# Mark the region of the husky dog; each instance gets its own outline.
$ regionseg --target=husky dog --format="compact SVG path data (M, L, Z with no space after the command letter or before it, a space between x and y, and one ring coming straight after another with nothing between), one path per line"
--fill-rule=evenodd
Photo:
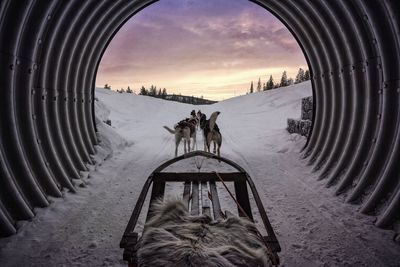
M201 117L204 115L205 117L205 114L202 113L201 110L198 110L197 114L196 115L197 118L199 123L199 127L201 130L201 124L200 126L201 121Z
M190 119L193 119L195 121L196 129L200 128L199 127L199 119L196 114L195 110L192 110L190 114L191 115Z
M197 114L197 115L199 119L199 124L201 129L203 130L205 126L205 124L207 120L206 114L202 113L201 113L200 109Z
M212 141L214 145L213 153L217 153L218 156L220 156L220 149L222 142L222 136L219 129L218 125L216 123L216 119L220 113L221 112L217 111L213 113L212 113L209 120L206 119L206 115L204 114L201 115L200 123L200 127L203 131L204 145L204 150L210 152L210 147ZM218 148L215 148L217 144Z
M196 120L192 119L187 118L187 119L181 121L174 126L174 130L173 130L166 126L163 126L167 131L175 135L175 146L176 144L175 153L175 157L177 157L178 151L178 147L183 137L184 141L184 153L190 152L190 140L192 137L193 141L193 146L192 150L194 150L195 145L196 141ZM188 148L186 148L186 143L188 144Z

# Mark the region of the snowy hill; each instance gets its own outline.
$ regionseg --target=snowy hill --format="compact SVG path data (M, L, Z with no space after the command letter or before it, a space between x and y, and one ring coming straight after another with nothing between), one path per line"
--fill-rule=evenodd
M65 193L64 199L52 199L52 207L45 209L36 209L37 216L29 223L23 222L18 234L0 241L0 266L124 266L119 242L144 182L153 169L174 155L174 137L164 129L163 125L172 126L181 119L188 117L192 109L200 110L208 115L217 110L222 112L217 121L223 136L221 155L231 159L245 168L253 178L282 247L281 262L286 266L398 266L400 255L398 248L392 241L393 232L375 228L372 223L373 218L357 213L356 207L344 203L322 184L317 182L317 174L313 174L306 161L301 160L298 152L305 143L306 139L295 134L291 135L286 132L286 119L300 117L301 98L312 94L310 81L296 85L234 98L211 105L195 106L143 96L116 93L106 89L96 89L96 114L101 145L98 149L97 166L88 173L82 173L85 182L76 195ZM223 209L236 210L229 203L229 196L220 188L219 192ZM196 171L195 162L189 160L174 168ZM206 161L202 167L206 169L225 169L223 163L210 163ZM167 186L167 196L182 193L182 189ZM202 149L201 133L197 132L198 148ZM111 127L102 122L111 118ZM143 217L138 226L143 227ZM179 154L184 152L181 145Z
M257 146L258 139L267 136L287 139L285 132L287 117L300 117L301 98L312 94L309 81L298 85L233 98L211 105L204 105L196 106L171 102L146 96L126 94L119 94L109 90L96 88L96 97L111 110L110 118L113 126L124 138L139 145L149 146L146 140L151 139L150 143L158 142L169 135L161 126L166 125L171 127L180 120L189 116L191 110L200 110L209 116L214 110L222 112L217 121L223 131L233 132L240 137L236 142L246 142L246 146ZM278 143L275 150L285 143Z

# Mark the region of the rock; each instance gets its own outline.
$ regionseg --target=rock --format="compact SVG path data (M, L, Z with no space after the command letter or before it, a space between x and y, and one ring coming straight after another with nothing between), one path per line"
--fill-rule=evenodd
M308 137L311 127L312 123L313 109L313 98L311 95L310 97L306 97L302 99L301 114L301 119L293 119L291 118L287 119L287 131L292 134L293 133L297 133L303 136Z
M303 136L309 137L308 136L309 132L311 128L311 124L312 124L310 120L298 120L289 118L287 121L288 126L287 127L287 131L292 134L293 133L297 133Z
M287 118L287 125L288 123L287 131L290 133L298 133L299 131L299 121L294 119L289 118L288 120Z
M312 120L313 112L313 98L311 95L310 97L306 97L302 99L301 114L301 119L304 120Z
M308 136L309 132L311 128L311 121L309 120L300 120L299 123L299 133L303 136L309 137Z

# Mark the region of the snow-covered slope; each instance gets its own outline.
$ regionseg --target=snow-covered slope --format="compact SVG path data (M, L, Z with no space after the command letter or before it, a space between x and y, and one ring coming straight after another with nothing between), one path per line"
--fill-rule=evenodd
M356 207L344 203L334 195L332 189L326 189L323 182L317 182L317 174L312 174L311 169L298 153L306 141L303 137L288 134L285 129L287 117L300 117L300 99L311 94L310 83L306 82L293 86L234 98L209 106L195 106L129 94L119 94L105 89L96 89L99 136L101 140L100 154L97 158L98 165L89 173L83 173L87 186L79 189L77 194L65 193L64 199L54 199L50 209L36 209L37 216L29 223L23 222L18 234L0 241L0 266L117 266L126 264L122 261L122 253L118 245L144 181L154 168L174 155L174 137L163 129L163 124L172 127L175 123L189 115L192 109L200 109L207 114L217 110L222 112L217 121L223 135L221 155L237 162L249 172L255 182L282 247L281 260L285 266L400 266L400 249L392 240L394 232L378 229L372 225L373 218L357 213ZM175 166L175 170L196 170L196 160L187 160ZM221 187L220 194L222 208L234 210L225 191ZM202 169L226 169L222 163L204 161ZM167 186L167 196L181 193L182 188ZM202 149L201 135L198 131L198 148ZM111 118L112 127L100 122ZM144 226L141 219L139 227ZM184 152L181 145L180 153Z

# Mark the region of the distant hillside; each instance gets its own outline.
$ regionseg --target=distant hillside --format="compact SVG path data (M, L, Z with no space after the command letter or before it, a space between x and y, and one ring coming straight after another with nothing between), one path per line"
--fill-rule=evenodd
M197 105L205 105L217 103L219 101L214 101L196 97L192 96L186 96L179 94L168 94L166 88L160 89L153 85L150 85L152 86L148 89L147 89L143 86L140 88L139 95L149 96L166 100L174 101L182 103ZM123 88L122 90L118 92L124 92Z
M213 104L219 102L217 101L209 100L207 99L191 96L177 95L173 94L171 95L167 95L162 98L162 99L184 103L196 105L208 105Z

